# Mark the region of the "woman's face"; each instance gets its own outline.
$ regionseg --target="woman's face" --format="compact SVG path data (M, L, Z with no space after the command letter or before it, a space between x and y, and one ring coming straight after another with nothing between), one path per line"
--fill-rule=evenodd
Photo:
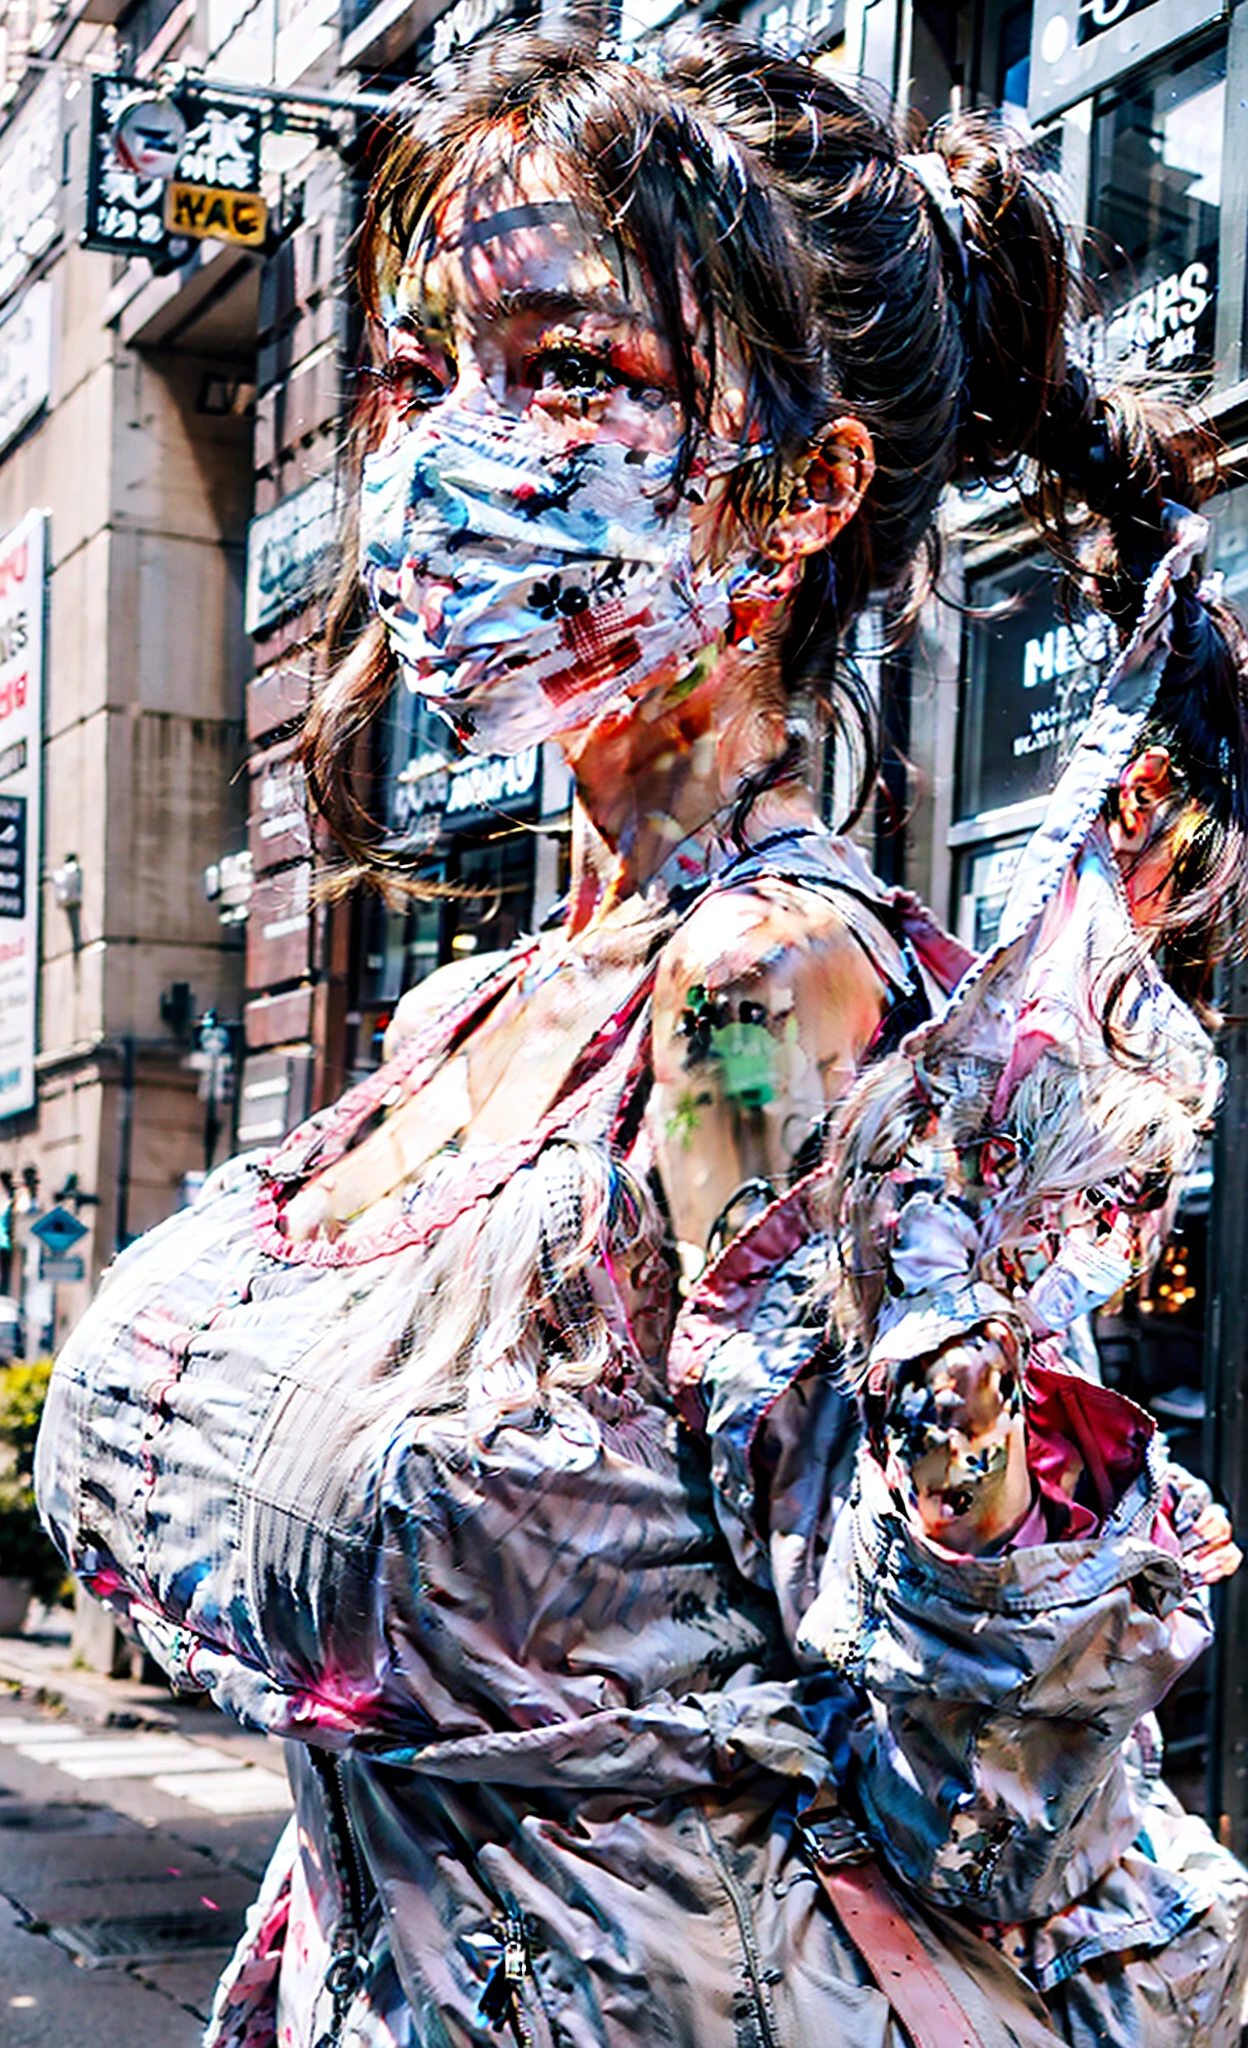
M533 427L555 454L596 441L612 441L642 452L675 456L683 430L671 360L634 265L627 276L616 246L569 194L570 177L548 150L531 150L517 157L501 136L485 138L457 183L444 188L419 226L395 284L386 322L387 360L382 374L392 433L400 433L446 404ZM718 428L735 435L742 414L744 377L738 366L721 364Z
M791 563L764 560L726 505L745 412L746 371L721 347L709 433L701 437L678 501L672 479L685 425L669 351L637 274L585 205L568 198L570 180L556 159L540 149L517 155L489 136L431 205L384 296L383 434L366 462L361 507L362 568L372 601L387 624L408 685L443 710L470 743L484 751L513 752L544 737L581 735L609 709L615 716L645 696L656 704L706 682L727 644L777 617L797 577Z

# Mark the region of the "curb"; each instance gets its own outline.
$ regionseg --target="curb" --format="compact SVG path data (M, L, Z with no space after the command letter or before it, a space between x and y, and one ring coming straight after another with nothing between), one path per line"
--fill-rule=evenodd
M183 1724L172 1698L153 1687L109 1679L70 1667L38 1665L12 1653L11 1643L0 1645L0 1685L39 1705L62 1710L98 1725L121 1728L154 1727L169 1731Z

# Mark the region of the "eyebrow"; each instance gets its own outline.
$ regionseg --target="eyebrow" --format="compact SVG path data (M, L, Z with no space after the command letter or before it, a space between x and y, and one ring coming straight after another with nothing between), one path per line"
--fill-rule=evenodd
M483 316L491 320L533 313L554 319L596 313L623 320L638 320L639 310L619 294L608 290L583 292L536 287L521 287L501 291L479 308ZM433 320L423 319L413 311L403 311L387 324L391 329L418 336L441 324L435 315Z

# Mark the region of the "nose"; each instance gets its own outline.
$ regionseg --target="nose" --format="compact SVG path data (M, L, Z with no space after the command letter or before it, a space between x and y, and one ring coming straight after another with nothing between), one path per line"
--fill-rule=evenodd
M455 381L448 395L449 402L457 409L465 412L484 414L499 410L490 389L487 379L475 363L465 365L461 360Z

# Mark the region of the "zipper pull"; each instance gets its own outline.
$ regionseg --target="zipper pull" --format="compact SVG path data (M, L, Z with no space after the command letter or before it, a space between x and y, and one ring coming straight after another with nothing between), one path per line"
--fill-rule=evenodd
M528 1972L528 1960L524 1924L519 1918L509 1917L504 1922L503 1938L504 1942L503 1966L505 1979L510 1983L521 1982Z

